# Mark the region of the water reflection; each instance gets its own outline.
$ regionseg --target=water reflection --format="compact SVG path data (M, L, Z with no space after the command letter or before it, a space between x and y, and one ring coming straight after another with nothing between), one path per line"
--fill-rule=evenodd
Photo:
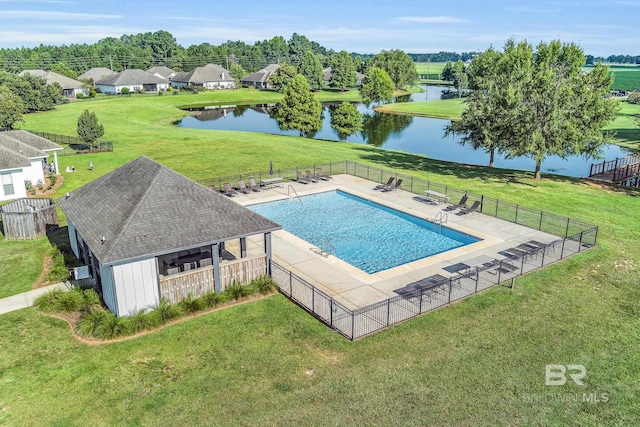
M460 145L460 137L444 137L444 129L450 122L446 120L378 113L361 104L355 104L363 116L363 130L349 138L350 142L363 143L386 149L397 150L415 154L422 154L435 159L475 165L488 165L489 154L471 147ZM298 131L281 131L274 116L274 104L208 107L182 119L178 126L189 128L248 131L298 136ZM552 156L543 161L542 171L568 176L583 177L588 175L590 165L593 160L578 156L562 159L556 156ZM331 111L337 107L340 103L325 103L323 107L323 125L321 130L314 135L314 138L337 141L345 141L344 137L331 127ZM507 159L502 155L496 155L494 167L533 171L535 163L532 159L524 157ZM412 102L439 99L446 94L447 87L428 86L425 92L411 94L396 101ZM608 159L625 156L630 151L614 145L604 146L603 155Z

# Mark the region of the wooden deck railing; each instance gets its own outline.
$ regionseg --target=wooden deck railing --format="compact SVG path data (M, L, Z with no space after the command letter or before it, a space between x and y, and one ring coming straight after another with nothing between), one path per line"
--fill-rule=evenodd
M590 177L595 175L602 174L609 172L614 171L614 177L617 169L623 168L631 165L640 163L640 155L633 154L625 157L617 158L613 160L605 161L601 163L595 163L591 165L589 175Z
M214 284L214 271L212 265L173 275L167 276L160 276L160 290L161 296L172 303L176 303L190 295L195 298L199 297L215 289ZM266 274L266 255L262 255L225 262L220 265L220 279L221 291L224 291L227 286L235 282L246 284L257 278Z

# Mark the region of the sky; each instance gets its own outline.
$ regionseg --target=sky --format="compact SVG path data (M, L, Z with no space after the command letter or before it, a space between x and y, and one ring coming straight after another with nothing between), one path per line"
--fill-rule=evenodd
M249 44L279 36L289 39L294 32L303 35L327 48L362 53L377 53L383 50L400 49L408 53L430 53L442 51L467 52L482 51L490 47L501 49L507 39L525 40L534 45L556 39L580 45L586 54L605 57L613 54L640 55L640 0L567 0L563 1L455 0L451 1L403 0L331 0L317 1L295 0L260 1L248 0L232 1L198 0L167 1L163 0L0 0L0 47L10 48L83 43L93 44L103 38L163 30L171 33L183 47L206 42L216 46L228 40L239 40Z

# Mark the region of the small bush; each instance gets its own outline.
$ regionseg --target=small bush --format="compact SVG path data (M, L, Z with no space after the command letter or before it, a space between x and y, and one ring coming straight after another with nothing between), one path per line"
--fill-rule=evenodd
M153 320L159 325L163 324L181 315L181 311L179 307L170 303L167 299L162 298L158 304L153 308L151 315L157 318Z
M93 306L82 314L79 323L77 327L77 331L80 335L92 337L97 337L97 331L102 324L110 313L104 309L100 306Z
M125 95L130 93L130 89L127 87L123 87L121 90L121 94L125 94Z
M113 339L128 334L127 325L124 319L116 316L112 312L105 311L105 314L95 329L93 334L96 338L107 339Z
M145 330L153 328L155 325L153 319L151 315L146 313L145 309L140 309L136 314L126 317L125 318L127 329L131 334L137 333Z
M85 289L83 292L83 296L82 309L88 309L91 307L102 304L100 297L94 289Z
M222 298L222 294L220 294L214 291L210 291L210 292L205 293L201 298L205 307L210 308L211 308L221 303Z
M84 94L82 93L77 93L76 96L77 99L82 99L84 98Z
M65 264L65 259L63 255L59 249L54 247L49 250L49 255L52 259L52 264L49 270L46 275L45 279L50 282L58 282L63 281L68 279L69 275L68 269Z
M632 92L632 93L628 95L627 100L629 103L634 104L640 104L640 92Z
M53 185L54 187L57 182L58 177L55 173L51 172L50 171L47 175L48 179L49 178L51 188Z
M194 313L203 309L203 303L201 299L195 299L192 295L188 295L187 297L181 300L178 305L184 314L190 314Z
M224 292L230 299L238 300L242 298L246 297L252 294L252 289L248 286L238 283L234 283L227 287Z
M264 275L252 281L250 285L253 287L255 292L265 295L271 293L277 289L276 284L274 280L268 275Z
M59 289L55 289L37 298L34 303L36 307L43 311L50 312L70 313L78 311L83 307L83 291L78 288L74 288L70 291L66 291Z

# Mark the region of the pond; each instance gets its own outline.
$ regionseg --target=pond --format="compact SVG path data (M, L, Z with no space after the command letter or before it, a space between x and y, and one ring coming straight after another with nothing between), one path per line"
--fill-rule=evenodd
M414 154L422 154L433 159L476 165L488 165L489 154L459 144L460 137L444 137L444 127L450 123L446 120L378 113L362 104L357 104L357 108L364 116L363 131L349 137L348 142L367 144L385 149L398 150ZM178 125L186 128L249 131L297 136L299 131L283 131L279 129L277 122L270 114L274 105L219 106L206 107L182 119ZM590 164L595 160L578 156L562 159L556 156L546 158L542 165L543 172L576 177L588 176ZM533 171L536 163L531 159L524 157L508 159L501 155L496 155L494 167ZM330 111L339 104L326 102L323 106L323 128L313 137L320 139L340 141L341 139L330 123ZM415 102L435 99L439 99L448 88L435 86L423 86L425 92L411 94L400 99L395 102ZM615 145L606 145L603 150L604 158L609 159L626 156L631 151Z

